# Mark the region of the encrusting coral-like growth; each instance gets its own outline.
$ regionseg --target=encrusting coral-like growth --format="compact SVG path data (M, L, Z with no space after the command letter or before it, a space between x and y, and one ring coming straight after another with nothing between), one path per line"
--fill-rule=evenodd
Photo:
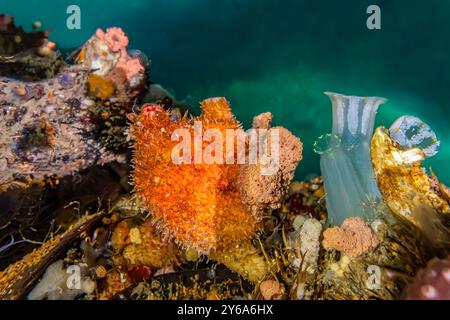
M124 221L120 222L114 231L112 238L112 245L115 252L121 252L126 264L129 265L143 265L150 266L154 268L162 268L172 266L178 262L176 258L178 251L178 249L172 241L163 241L159 236L154 226L148 221L137 227L131 228L125 219Z
M238 158L238 150L234 147L232 152L225 152L218 158L214 151L209 151L217 161L213 163L195 162L198 152L208 153L211 142L197 137L198 130L215 129L218 135L225 137L227 130L243 130L234 117L225 98L212 98L202 101L202 115L193 119L173 117L159 106L144 106L140 115L132 117L134 123L130 132L134 140L134 183L136 192L151 212L153 221L163 233L174 238L181 245L199 251L225 263L233 269L256 281L265 273L267 268L264 262L250 244L249 241L260 227L260 223L244 205L238 184L241 165L235 162L230 163L225 160L232 155L234 160ZM186 163L174 164L173 154L178 152L177 146L181 138L184 143L192 141L183 155ZM242 267L244 257L253 256L260 267ZM219 141L216 135L213 143L227 149L225 140ZM181 128L187 129L184 134L176 130ZM256 275L251 273L257 270L262 270ZM234 141L233 146L239 143Z
M284 298L285 292L283 285L278 282L274 280L264 280L260 285L260 290L261 294L265 300L280 300Z
M342 252L349 257L357 257L376 247L379 242L373 233L369 224L359 217L352 217L344 220L344 221L341 227L335 227L326 229L323 234L324 238L322 244L325 249L334 249Z
M133 107L139 104L147 87L147 73L149 65L148 59L140 52L134 54L127 52L129 40L121 28L109 28L105 32L99 28L77 53L76 62L82 65L90 71L87 80L87 92L90 98L95 99L95 105L90 109L92 120L96 123L101 143L112 150L125 150L128 146L125 134L127 127L126 114L132 112Z
M308 218L303 224L298 235L298 239L300 243L300 252L303 257L301 262L302 266L302 270L304 270L310 274L312 274L316 271L317 267L317 261L319 256L320 248L320 243L319 239L321 235L322 229L322 224L317 220L313 218Z
M129 43L128 38L120 28L108 28L105 33L101 28L96 31L95 35L90 38L83 47L77 57L77 62L86 66L93 71L89 76L88 82L90 95L103 100L113 97L124 103L133 98L146 86L146 66L140 58L130 56L127 51L127 47Z
M352 299L364 300L371 299L398 299L417 271L425 265L430 256L430 247L426 245L418 229L406 220L391 214L388 210L380 209L378 222L374 224L377 239L380 243L373 249L368 251L364 254L356 257L350 257L335 250L325 250L319 262L319 273L314 283L315 287L313 299Z

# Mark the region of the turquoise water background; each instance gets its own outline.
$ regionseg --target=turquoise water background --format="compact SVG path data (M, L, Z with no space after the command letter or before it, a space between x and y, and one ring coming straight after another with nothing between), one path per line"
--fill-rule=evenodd
M121 26L130 37L130 46L146 53L152 62L151 80L173 89L178 98L188 97L195 102L213 96L225 96L231 101L234 113L248 127L253 116L269 110L275 115L274 124L285 126L301 138L304 144L304 158L297 173L299 179L319 173L319 159L312 149L313 142L318 136L331 130L331 106L323 91L333 91L353 95L378 96L387 97L390 101L379 109L377 124L389 127L396 118L405 114L418 116L433 128L441 141L440 153L426 162L446 184L450 183L450 55L450 1L442 0L415 1L399 0L382 1L348 0L337 1L325 0L129 0L125 1L107 0L58 0L50 1L28 0L0 0L0 12L14 14L17 23L29 29L33 21L41 21L44 28L51 30L51 38L59 47L67 50L80 46L99 28ZM379 4L382 14L382 30L369 31L366 27L366 9L371 4ZM68 30L66 26L66 9L72 3L81 7L81 30Z

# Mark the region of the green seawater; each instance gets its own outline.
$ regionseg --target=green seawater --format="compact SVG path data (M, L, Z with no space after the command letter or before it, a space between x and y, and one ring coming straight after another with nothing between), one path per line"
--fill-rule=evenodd
M37 20L42 22L44 28L52 30L51 37L63 50L71 50L81 45L99 28L118 26L123 28L131 40L130 46L146 53L152 62L151 79L173 90L178 98L188 97L196 102L210 96L225 96L231 101L234 113L248 127L253 116L269 110L275 115L274 124L285 126L301 138L304 144L304 159L298 169L297 178L301 179L319 173L319 156L313 152L313 143L320 134L331 132L331 104L323 92L331 91L354 95L387 97L390 101L379 109L376 125L390 126L397 117L407 114L419 117L433 128L441 142L440 152L427 162L444 182L450 183L450 69L450 1L442 0L415 1L401 0L340 0L150 0L58 0L50 1L28 0L0 0L0 12L14 14L17 23L30 29L31 23ZM366 9L371 4L380 5L382 29L371 31L366 28ZM81 7L81 30L68 30L66 26L66 9L72 3Z

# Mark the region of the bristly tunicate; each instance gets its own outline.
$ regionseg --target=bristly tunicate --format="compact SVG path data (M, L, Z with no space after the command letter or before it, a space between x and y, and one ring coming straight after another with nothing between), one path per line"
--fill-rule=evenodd
M427 157L431 157L438 153L439 149L440 143L435 134L429 126L418 118L411 116L402 116L395 121L389 129L391 138L395 140L403 149L418 148L422 150Z

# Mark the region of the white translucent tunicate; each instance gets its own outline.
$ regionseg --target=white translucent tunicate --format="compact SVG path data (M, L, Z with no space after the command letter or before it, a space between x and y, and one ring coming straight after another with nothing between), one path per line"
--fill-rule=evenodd
M390 132L391 138L395 140L403 149L418 148L422 150L427 157L433 156L438 153L440 143L435 134L429 126L418 118L411 116L402 116L395 121L390 128Z
M314 145L314 151L321 156L320 164L321 172L323 177L326 195L326 203L331 224L340 225L347 217L358 216L363 218L375 216L376 212L369 204L372 200L380 199L381 195L376 182L370 155L370 142L372 137L376 113L379 106L387 101L383 98L347 96L334 93L326 93L331 100L333 112L333 125L331 134L321 136Z

